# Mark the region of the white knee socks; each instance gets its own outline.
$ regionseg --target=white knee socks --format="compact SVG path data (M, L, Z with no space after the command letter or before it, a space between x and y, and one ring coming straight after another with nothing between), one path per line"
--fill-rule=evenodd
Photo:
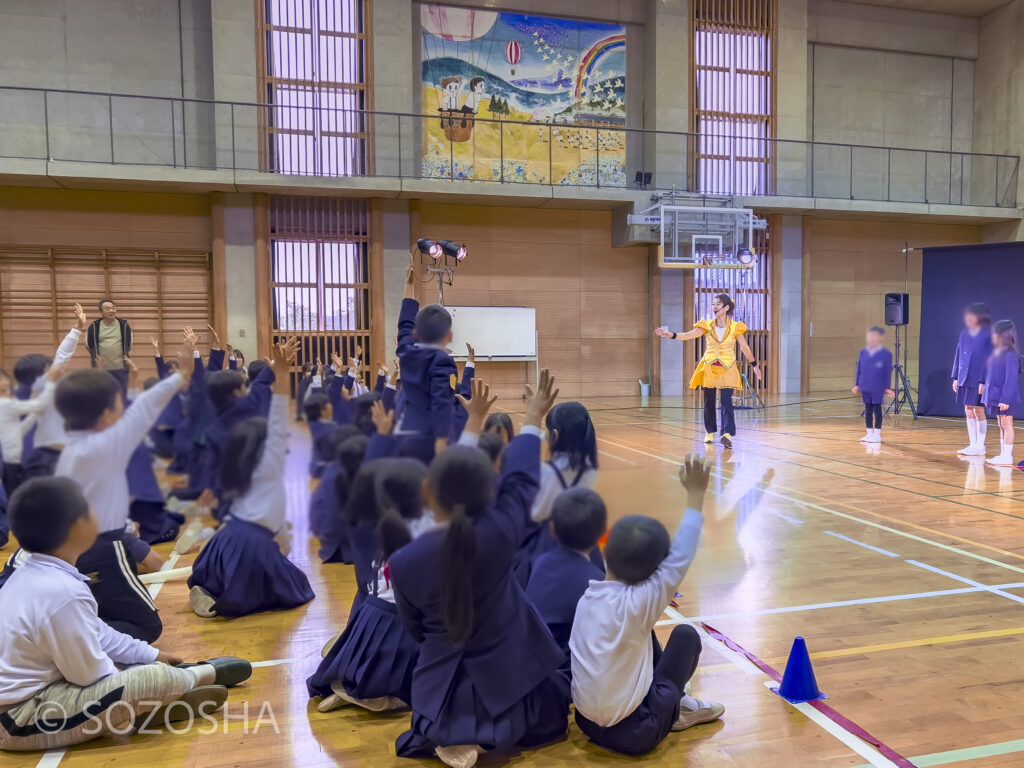
M986 439L987 427L987 419L984 418L980 419L974 420L974 430L975 442L971 443L979 447L984 448Z

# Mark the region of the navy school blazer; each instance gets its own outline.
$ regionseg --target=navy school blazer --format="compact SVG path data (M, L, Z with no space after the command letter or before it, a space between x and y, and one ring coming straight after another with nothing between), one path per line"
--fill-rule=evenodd
M493 506L475 522L476 554L471 581L473 586L474 624L469 640L461 647L453 643L446 633L441 602L442 551L446 529L427 532L393 554L388 563L401 620L413 639L420 643L420 653L412 684L412 705L414 712L436 721L446 706L448 693L458 676L467 675L488 712L495 717L520 700L564 663L565 656L513 577L512 565L533 501L539 489L540 467L540 440L536 435L524 434L515 438L506 448L506 460Z
M412 299L403 299L399 318L397 354L400 360L405 404L400 416L400 431L430 435L435 438L448 438L451 434L455 402L454 391L457 385L457 368L454 361L446 351L436 347L417 344L413 335L416 316L419 310L419 303Z

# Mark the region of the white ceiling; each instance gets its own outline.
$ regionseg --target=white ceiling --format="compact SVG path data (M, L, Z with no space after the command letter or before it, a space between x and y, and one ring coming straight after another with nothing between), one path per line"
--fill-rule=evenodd
M956 15L971 17L981 17L992 11L1009 4L1013 0L851 0L855 3L869 5Z

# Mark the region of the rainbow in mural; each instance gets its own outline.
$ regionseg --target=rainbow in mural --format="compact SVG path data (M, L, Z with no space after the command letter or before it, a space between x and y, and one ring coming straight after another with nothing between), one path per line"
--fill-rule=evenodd
M572 185L625 186L625 139L620 129L626 125L626 29L621 25L428 4L421 5L421 93L423 114L431 117L423 126L423 175L430 177Z

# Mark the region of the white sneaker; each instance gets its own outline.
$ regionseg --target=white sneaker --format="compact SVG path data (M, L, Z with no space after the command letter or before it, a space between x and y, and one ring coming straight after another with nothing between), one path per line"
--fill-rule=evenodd
M205 618L215 617L217 614L214 608L215 600L209 592L197 585L191 588L189 598L195 613L199 616Z
M873 444L880 444L882 441L880 430L876 430L866 442Z
M957 450L957 454L974 455L970 452L975 449L974 443L970 445L965 447Z
M860 438L860 442L865 443L872 442L872 434L870 431Z
M986 459L986 463L996 466L1013 466L1014 464L1012 453L1005 451L996 456Z
M967 456L984 456L986 453L986 448L982 445L973 445L958 451L958 453Z
M459 745L445 747L439 746L435 748L435 754L441 761L452 768L472 768L476 765L479 755L482 751L481 748L475 745Z
M698 708L690 710L681 707L679 716L671 728L673 732L685 730L695 725L712 722L719 719L725 712L724 705L714 702L707 702L697 699L693 699Z

